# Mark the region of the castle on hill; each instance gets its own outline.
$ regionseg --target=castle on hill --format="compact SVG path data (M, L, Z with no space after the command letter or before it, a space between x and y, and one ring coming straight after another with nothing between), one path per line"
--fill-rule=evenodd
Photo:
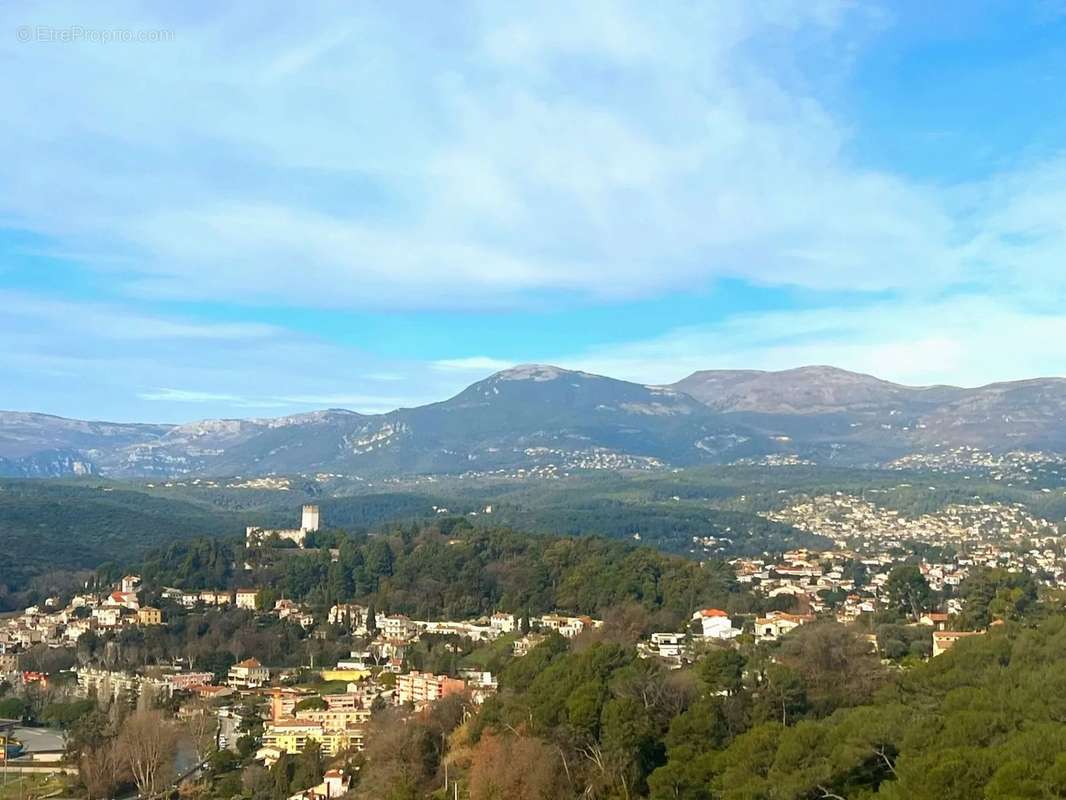
M301 527L294 529L268 529L250 525L246 529L246 547L252 547L261 546L275 535L280 539L294 542L299 547L304 547L307 534L318 531L320 527L320 514L318 505L307 504L302 507Z

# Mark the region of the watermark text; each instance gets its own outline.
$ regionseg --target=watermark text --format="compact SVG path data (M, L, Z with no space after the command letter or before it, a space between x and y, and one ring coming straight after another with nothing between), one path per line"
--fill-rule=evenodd
M78 43L83 42L107 44L116 43L157 43L174 41L175 35L173 30L157 29L98 28L76 25L64 26L22 25L17 28L16 37L19 42L28 43L32 42L43 43Z

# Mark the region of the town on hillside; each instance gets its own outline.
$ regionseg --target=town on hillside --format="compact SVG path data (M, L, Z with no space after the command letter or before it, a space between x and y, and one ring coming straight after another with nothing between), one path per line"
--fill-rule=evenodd
M314 548L309 537L322 531L319 507L304 505L299 529L247 528L243 553L226 583L207 588L173 585L147 586L138 574L126 574L112 584L94 580L69 597L52 596L0 621L0 675L9 689L0 706L8 717L5 752L8 765L67 769L71 731L43 739L17 720L41 721L67 707L96 708L118 718L159 709L178 722L198 721L210 740L192 761L194 771L212 751L270 771L309 754L333 765L320 782L292 796L318 800L344 794L363 755L388 726L427 713L450 698L474 714L500 691L500 674L556 640L580 649L617 636L617 621L570 609L499 608L474 618L414 618L379 606L383 592L365 602L339 598L326 607L309 597L288 597L274 585L255 585L256 558L317 559L330 573L351 556L350 546ZM768 515L836 541L832 550L803 549L731 561L727 567L736 595L722 607L691 607L669 628L656 629L648 618L631 640L639 657L669 671L684 671L714 652L773 653L802 627L832 624L848 629L870 654L895 669L945 653L963 639L979 636L1035 598L1036 592L1059 586L1064 573L1049 523L1014 507L992 504L950 507L940 514L909 518L840 493L802 499ZM249 626L303 649L294 661L292 649L271 661L257 640L222 640L212 651L162 643L181 635L191 644L218 626ZM965 587L976 580L1011 587L1011 603L976 608ZM959 546L918 553L906 544L931 540ZM390 560L395 558L381 539L375 545ZM348 651L338 652L341 641L353 643Z

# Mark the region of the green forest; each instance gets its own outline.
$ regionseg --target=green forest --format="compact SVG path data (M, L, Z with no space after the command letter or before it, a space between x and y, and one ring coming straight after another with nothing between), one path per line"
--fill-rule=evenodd
M204 537L233 541L247 525L285 526L293 524L302 502L318 502L328 531L321 541L329 542L329 531L359 534L386 530L394 524L433 520L437 509L447 505L452 514L466 514L492 500L497 493L510 497L510 488L481 486L482 497L474 499L464 486L460 497L450 489L440 496L414 491L364 492L326 496L307 483L297 484L298 491L291 492L189 486L166 487L87 480L11 480L0 480L0 536L10 557L0 561L0 610L15 608L71 587L71 573L95 570L104 563L132 563L156 548ZM599 480L575 490L587 500L569 507L570 493L539 492L506 501L497 514L467 517L476 525L490 527L509 525L534 532L633 540L670 552L687 552L693 536L722 535L732 540L720 555L781 550L822 541L818 538L748 513L647 501L644 496L616 498L613 490L599 497Z
M343 623L326 625L327 612L335 603L358 602L371 606L376 614L402 613L416 619L470 619L504 609L526 618L557 610L606 618L608 630L624 630L629 641L655 630L681 630L696 607L718 606L740 614L763 610L759 600L736 581L729 565L716 561L703 564L633 544L594 537L569 538L476 528L463 518L437 520L431 525L408 525L378 534L333 534L336 557L328 550L245 550L242 544L207 538L178 542L150 553L141 564L105 564L94 577L103 586L132 570L143 576L145 600L164 608L167 625L80 637L73 657L82 663L99 662L111 668L134 668L188 657L196 666L222 676L233 662L252 655L275 667L333 663L363 645ZM189 590L243 587L259 588L258 605L269 610L280 596L305 602L320 624L316 636L292 622L231 607L185 609L161 595L165 586ZM459 666L501 665L510 659L509 646L476 650L469 643L452 636L424 638L407 656L411 664L453 674ZM235 568L249 561L251 571Z
M242 530L238 517L182 500L159 498L131 489L82 485L72 482L29 480L0 480L0 538L6 556L0 560L0 611L29 598L9 597L27 589L36 580L40 595L70 587L71 571L92 570L108 560L133 561L166 542L209 534L215 536L234 535Z
M376 534L336 534L329 542L337 552L335 559L329 550L244 550L243 545L206 539L175 543L148 555L139 572L151 590L171 586L193 589L247 586L268 587L267 594L307 601L314 608L325 609L336 603L375 598L379 612L404 613L420 619L465 619L501 610L544 613L555 609L597 615L625 603L636 603L650 612L664 611L677 618L686 617L697 606L711 604L743 610L751 608L751 595L740 590L727 563L712 560L703 564L630 543L590 536L574 538L520 533L506 528L490 529L473 527L465 518L404 526ZM236 571L233 565L250 561L252 571ZM117 565L101 578L108 579L122 571Z
M1066 516L1064 495L944 476L818 468L704 467L667 473L578 475L563 481L456 479L398 481L389 487L336 478L324 484L308 479L292 479L290 491L226 487L225 482L123 483L96 478L61 480L0 480L0 536L10 557L0 560L0 612L67 590L104 563L133 563L155 549L204 537L234 542L246 525L285 526L295 524L301 502L318 503L326 526L316 543L325 545L342 530L354 536L385 532L397 525L437 521L442 508L485 530L509 527L547 535L592 536L632 542L700 559L779 553L795 547L828 547L828 540L764 518L759 513L782 506L800 494L851 492L908 515L934 512L951 503L986 502L1022 503L1033 513L1056 521ZM692 540L714 537L708 548Z
M675 672L641 658L624 640L608 636L571 645L554 637L502 670L499 692L471 721L450 727L448 751L416 764L407 750L371 749L356 795L361 798L431 798L442 760L461 771L471 800L536 800L576 798L675 800L872 800L957 800L1066 797L1066 620L1061 610L1049 614L1044 609L1034 618L995 627L986 635L962 642L947 654L904 670L885 667L862 639L832 621L808 625L787 638L772 655L752 647L712 649L691 668ZM406 744L440 723L440 716L405 727Z

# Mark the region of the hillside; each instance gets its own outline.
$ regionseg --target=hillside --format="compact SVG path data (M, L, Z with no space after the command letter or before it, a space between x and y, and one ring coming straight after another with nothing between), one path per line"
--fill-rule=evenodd
M1066 789L1066 731L1058 688L1066 678L1060 652L1066 640L1066 618L1060 612L1004 626L962 642L950 652L902 671L887 672L855 632L833 623L812 624L785 638L772 656L741 646L739 650L711 649L692 670L672 674L641 661L633 650L610 641L580 649L547 643L500 673L501 694L483 709L475 727L478 740L469 750L470 779L483 797L510 796L506 790L535 780L544 797L641 797L657 800L840 800L851 798L898 800L974 800L978 798L1056 798ZM677 687L687 677L688 693ZM551 769L534 771L543 762Z
M743 411L770 414L811 414L872 412L879 413L895 410L917 413L963 396L967 391L956 387L910 387L885 381L875 377L826 366L812 366L776 372L750 371L699 371L672 385L673 389L684 392L711 407L723 411Z
M206 535L234 535L242 531L242 522L236 515L183 500L159 498L121 487L94 487L47 481L1 481L0 486L0 539L4 547L4 558L0 558L0 609L7 590L20 590L35 576L55 571L90 570L111 559L127 561L167 542Z
M965 447L996 454L1012 450L1066 452L1066 379L1046 378L995 384L970 389L948 386L910 387L831 367L815 366L777 372L700 371L669 387L687 393L733 420L776 439L787 436L797 451L816 461L871 464L913 454L933 454Z
M878 467L896 463L985 470L1003 459L1055 463L1066 460L1066 379L1044 378L967 389L947 386L910 387L830 367L807 367L783 371L700 371L670 386L651 386L545 365L526 365L494 374L441 402L371 416L335 408L272 419L203 420L178 426L84 422L31 413L0 412L0 476L35 477L93 474L116 477L249 476L331 473L364 475L533 473L553 478L591 470L648 470L705 463L794 463Z
M4 593L23 593L36 577L58 570L93 570L108 561L124 563L137 560L147 550L196 537L239 538L245 525L291 526L303 502L318 503L324 524L321 542L329 543L338 530L361 533L398 525L462 517L481 530L507 526L539 534L605 537L700 559L712 554L706 547L694 545L694 537L716 536L713 555L727 557L810 546L828 546L828 540L790 525L768 521L750 508L712 508L708 497L730 498L742 491L731 482L719 484L714 477L694 476L688 485L671 472L641 473L642 479L612 475L577 477L570 481L426 480L369 485L356 481L275 481L272 488L256 488L248 482L196 480L165 485L90 478L74 480L0 480L0 536L11 557L0 563L0 611L5 607ZM682 502L671 499L678 491L689 496Z
M667 388L651 387L575 371L532 365L498 373L439 403L377 415L331 410L276 419L208 420L177 426L149 426L140 437L133 435L117 440L89 431L72 452L80 459L77 472L54 460L50 473L30 460L48 449L48 429L56 428L56 446L73 444L62 433L75 422L39 415L18 415L34 421L38 451L21 440L19 448L6 446L10 438L0 438L0 474L32 476L95 473L112 476L257 475L327 472L407 473L454 472L549 465L554 469L579 469L581 462L614 455L613 466L648 469L666 463L690 463L708 458L726 460L730 453L746 454L743 445L752 437L689 396Z

